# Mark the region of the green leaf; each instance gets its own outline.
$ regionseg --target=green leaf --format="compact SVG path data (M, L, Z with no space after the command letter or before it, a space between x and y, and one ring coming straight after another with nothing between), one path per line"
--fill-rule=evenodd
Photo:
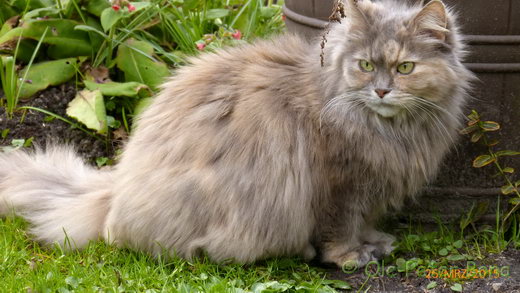
M492 121L485 121L481 123L480 127L485 131L495 131L500 129L500 125L496 122Z
M429 283L426 288L427 289L429 290L434 288L437 287L437 282L433 281Z
M103 28L105 32L106 32L112 28L119 20L125 16L124 12L120 9L121 10L116 11L110 7L109 7L105 9L104 9L100 17L101 25Z
M470 140L471 140L471 142L475 143L479 141L482 138L484 133L482 132L474 132L472 136Z
M129 39L124 44L119 46L116 59L117 65L124 73L126 82L135 81L145 84L151 88L156 89L170 73L166 64L158 59L154 57L154 50L152 45L146 42Z
M398 272L402 272L406 271L406 260L403 258L398 258L396 261L397 268Z
M463 244L463 241L462 240L458 240L454 242L453 241L453 245L454 247L459 249L462 248Z
M515 169L511 167L505 167L503 170L503 172L507 173L511 173L510 174L515 172Z
M25 140L24 145L23 143L23 147L31 147L34 139L34 137L30 137L29 139Z
M20 148L23 147L24 143L25 143L25 139L12 139L11 144L12 146L16 148Z
M520 198L516 197L512 198L509 201L510 204L515 205L519 205L520 203Z
M479 130L479 129L478 125L472 125L470 126L465 128L460 131L460 134L469 134L474 132L478 130Z
M111 7L110 2L109 0L90 0L86 2L86 10L90 13L98 17L100 17L103 11L107 8Z
M130 97L139 96L143 97L146 96L151 96L151 92L149 88L145 85L137 82L132 82L120 83L116 82L100 83L84 80L85 85L87 89L91 90L100 90L104 96L126 96Z
M227 9L208 9L206 13L206 18L212 20L212 19L221 18L225 17L229 15L229 10Z
M14 28L0 37L0 46L1 50L14 51L17 39L21 37L39 41L43 35L46 29L49 28L48 32L43 40L43 43L50 45L47 52L49 56L55 59L82 56L90 56L93 50L90 38L87 32L75 30L74 27L81 24L73 20L63 19L40 19L36 20L30 20L23 23L21 27Z
M327 285L328 285L331 287L335 288L335 289L350 290L352 289L352 286L348 283L344 281L338 280L325 280L321 283Z
M80 280L79 281L76 277L70 276L65 279L65 282L73 288L77 288L79 286Z
M448 255L448 249L444 248L440 249L438 253L440 256L444 256Z
M134 109L134 113L133 111L134 116L138 116L145 110L150 106L153 101L153 98L144 98L142 99L141 99Z
M22 19L25 21L35 18L49 16L57 16L59 13L59 9L58 9L54 7L43 7L45 8L40 8L29 11L25 14L23 15Z
M18 24L19 17L17 16L15 16L10 18L4 22L0 29L0 37L2 36L9 31L16 27L17 22ZM1 5L0 7L1 9Z
M2 130L1 135L2 139L5 139L9 133L10 131L10 129L8 128L6 128Z
M96 164L99 168L100 167L107 165L107 164L109 160L107 157L99 157L97 158L96 159Z
M477 120L477 122L480 118L479 114L474 110L472 110L470 114L468 116L469 119L472 120Z
M88 32L92 32L96 33L104 38L104 39L109 40L109 36L107 35L103 32L94 27L87 25L76 25L74 29Z
M75 76L77 67L83 62L84 58L66 58L68 59L63 59L38 63L32 65L27 74L25 82L21 85L20 92L20 97L25 98L29 97L41 90L53 85L59 85L69 80ZM22 70L19 74L20 78L24 76L26 70Z
M451 261L455 261L466 260L466 256L465 255L457 254L455 255L451 255L447 256L447 260Z
M278 10L276 7L261 7L260 10L260 14L262 18L271 18L277 14Z
M450 287L451 290L457 292L462 292L463 289L461 284L457 283L456 283Z
M501 189L502 194L506 195L509 194L510 194L516 191L516 189L513 185L509 184L502 186Z
M87 127L96 131L101 134L106 134L108 129L107 124L107 117L102 93L98 90L92 91L85 90L78 92L76 96L69 104L66 111L67 115L72 117L83 123Z
M520 155L520 152L516 151L508 150L504 150L496 152L496 156L515 156Z
M496 159L493 157L489 155L479 155L473 162L473 167L478 168L482 167L494 162Z

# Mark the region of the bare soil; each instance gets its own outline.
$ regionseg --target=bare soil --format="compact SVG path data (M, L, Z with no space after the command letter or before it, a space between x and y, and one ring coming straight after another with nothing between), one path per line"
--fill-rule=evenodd
M461 262L446 269L454 271L458 269L462 273L462 269L472 268L483 269L488 272L491 268L491 275L483 274L476 274L472 277L457 280L433 278L433 273L431 270L428 279L428 272L422 275L421 271L415 271L407 273L397 273L389 266L378 265L373 265L368 268L364 268L353 273L346 273L341 270L330 269L328 278L342 280L348 282L358 292L385 292L430 292L441 293L456 292L449 288L457 282L461 284L464 292L487 293L493 292L516 293L520 292L520 251L511 247L509 249L500 254L489 255L486 259L478 261L474 261L474 263ZM437 282L437 286L431 290L426 289L428 284L433 281Z
M88 162L94 163L96 158L110 156L113 152L113 146L105 140L93 137L63 121L56 119L49 121L48 115L35 110L17 111L12 119L9 119L6 114L4 108L0 108L0 132L5 129L9 129L8 135L4 138L0 138L0 146L10 146L13 139L26 139L33 138L33 144L44 148L48 143L61 144L67 144L75 147L80 155ZM50 88L25 101L20 101L19 106L30 106L42 109L72 120L65 115L67 105L75 96L76 90L73 84L65 84L60 86Z

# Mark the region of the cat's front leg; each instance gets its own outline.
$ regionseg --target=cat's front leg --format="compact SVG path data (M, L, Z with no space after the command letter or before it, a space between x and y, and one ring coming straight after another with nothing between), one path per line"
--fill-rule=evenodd
M350 210L344 210L341 212L337 212L332 215L329 214L329 221L322 223L321 232L321 245L322 261L326 263L333 263L340 267L348 266L361 267L367 264L368 262L377 260L378 250L378 246L365 242L363 236L365 224L363 217L358 212Z
M364 230L365 232L361 235L361 239L365 245L370 245L375 247L374 256L379 259L385 256L390 254L395 248L394 243L396 239L392 235L382 232L378 231L371 226L367 225Z

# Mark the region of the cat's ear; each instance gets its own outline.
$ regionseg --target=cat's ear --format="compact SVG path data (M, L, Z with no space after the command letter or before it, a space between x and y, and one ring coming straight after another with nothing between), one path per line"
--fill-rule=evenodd
M350 22L354 24L363 25L367 25L368 23L366 17L363 12L359 7L359 3L364 1L371 2L368 0L343 0L344 6L344 12L347 19L350 19Z
M433 0L426 5L415 17L412 22L412 25L415 32L419 34L426 34L431 36L442 41L446 40L446 33L449 32L448 27L448 16L445 5L441 1L437 0Z

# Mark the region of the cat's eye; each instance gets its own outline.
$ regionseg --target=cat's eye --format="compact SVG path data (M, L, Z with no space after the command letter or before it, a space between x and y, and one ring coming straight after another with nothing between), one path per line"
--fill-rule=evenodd
M409 74L413 71L415 64L412 62L403 62L405 63L401 63L397 68L397 71L402 74Z
M366 72L370 72L374 71L374 67L373 66L369 61L365 60L360 60L359 63L359 65L362 71Z

